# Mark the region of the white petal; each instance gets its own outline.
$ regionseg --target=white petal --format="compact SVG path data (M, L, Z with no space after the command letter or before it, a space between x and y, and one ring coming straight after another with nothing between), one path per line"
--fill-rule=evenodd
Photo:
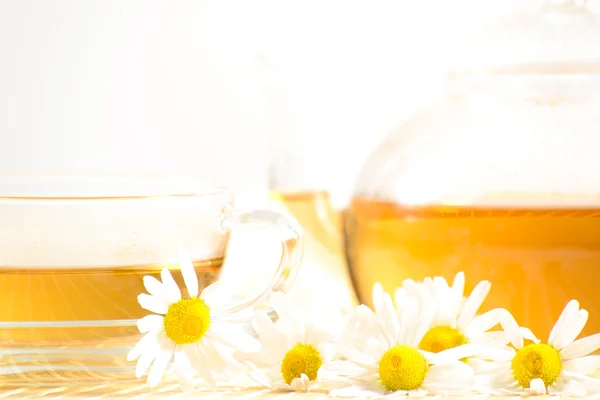
M431 303L424 303L420 310L420 314L418 318L418 323L414 330L413 335L411 339L411 345L416 346L420 343L424 336L427 332L432 326L435 316L435 306Z
M204 300L207 304L213 308L218 308L218 306L222 306L226 303L224 299L228 294L222 291L223 283L218 280L204 288L200 294L200 298Z
M264 362L270 364L277 362L277 359L294 344L289 341L284 334L277 330L271 319L264 314L258 314L253 321L253 328L259 336L263 348L261 352L263 356L267 356Z
M294 391L303 392L308 391L310 385L310 381L306 375L301 373L301 377L293 379L290 385L290 386Z
M478 336L469 338L469 343L491 346L503 346L507 345L510 341L504 331L488 331Z
M434 277L433 282L434 282L436 302L438 311L436 319L436 324L444 325L453 326L456 321L455 319L452 319L451 313L454 305L450 302L452 301L450 289L446 280L442 277Z
M294 345L283 347L275 346L271 347L267 342L261 342L261 348L260 352L252 353L244 353L247 355L254 355L254 359L253 357L252 360L258 367L262 367L275 364L282 361L285 355Z
M379 311L382 305L383 299L383 294L384 292L382 286L378 281L374 285L372 292L372 299L374 308L376 313L379 313Z
M260 342L242 330L241 327L233 324L212 322L206 336L241 352L257 352L261 349Z
M400 319L403 313L408 298L412 297L416 298L415 296L409 295L407 291L402 288L398 288L395 292L395 297L394 297L396 309L397 314Z
M436 355L437 362L449 362L470 357L475 357L484 360L489 360L501 362L512 359L515 353L510 347L495 347L473 344L466 344L448 349L438 353Z
M574 315L578 312L579 308L579 303L575 300L571 300L565 307L550 333L548 341L548 344L555 347L555 343L559 338L562 332L565 327L569 322Z
M390 334L386 331L382 322L366 305L360 305L356 307L356 312L358 316L359 324L369 327L370 331L386 343L387 347L391 347L395 344Z
M576 374L580 374L587 375L592 373L599 369L600 369L600 355L589 355L591 356L586 356L569 360L563 361L563 369Z
M467 378L472 377L474 374L473 368L465 363L458 361L455 362L442 364L433 365L429 367L426 376L427 380L433 381L444 382L444 381L453 382L455 379L464 377Z
M380 317L384 322L386 329L393 338L399 337L401 329L400 325L400 321L395 311L391 298L388 293L384 293L382 300L382 306L381 313ZM413 322L416 320L416 313L415 318L410 321ZM416 304L416 299L413 299L415 302Z
M499 310L500 319L500 323L502 327L508 338L515 348L520 349L524 346L524 340L521 329L516 321L512 315L508 310L504 309Z
M288 391L292 390L291 386L286 383L285 381L281 380L276 380L278 381L273 381L273 383L271 385L271 389L275 390Z
M369 337L369 338L361 342L359 347L362 352L368 354L378 360L380 359L389 348L385 346L385 344L375 337Z
M179 262L180 268L187 290L190 297L198 297L198 281L194 267L190 256L185 247L180 245L178 250L179 256Z
M600 379L591 377L584 375L579 374L575 374L565 371L564 372L564 376L573 380L575 380L585 387L588 394L600 394Z
M338 343L342 344L347 343L349 337L353 336L356 332L356 328L359 322L359 317L355 310L348 314L350 314L348 319L344 327L339 334L337 338Z
M520 330L521 335L524 339L532 341L535 343L540 343L540 339L537 338L530 329L523 327L521 327Z
M537 379L532 379L530 382L530 388L529 388L531 392L532 393L536 395L542 395L546 394L546 388L545 383L541 380L543 379L535 378Z
M239 363L231 351L222 351L223 347L219 343L207 338L204 342L199 343L199 347L202 351L206 359L210 361L210 369L213 371L223 371L239 367ZM257 353L246 353L249 354L259 354Z
M164 373L168 364L172 357L172 352L166 351L163 350L158 354L151 367L147 379L147 383L150 387L154 387L158 385L162 379Z
M363 367L353 362L344 360L336 360L323 365L319 371L321 373L330 375L333 374L341 376L346 376L350 377L367 375L372 373L374 370Z
M152 331L158 330L163 328L164 324L164 317L160 315L147 315L137 321L137 327L141 333L146 333Z
M455 395L471 393L474 381L472 376L460 377L462 376L455 376L452 380L444 381L433 381L427 380L422 384L422 388L427 390L430 394L445 395Z
M161 352L160 349L152 352L145 352L141 354L137 362L135 374L137 378L140 378L148 369L154 360L158 357Z
M419 345L415 340L415 335L418 325L424 321L419 320L418 311L418 303L416 298L412 297L407 299L404 310L400 319L401 323L399 328L401 335L399 338L397 334L393 339L399 340L401 344L405 344L415 346Z
M561 357L567 360L585 356L599 349L600 347L600 333L599 333L577 340L565 347L559 351Z
M377 363L376 358L370 354L362 351L355 346L349 345L341 345L338 351L340 356L342 356L348 360L355 363L359 364L363 366L373 365Z
M463 297L464 291L465 279L465 275L463 271L457 273L450 291L452 299L451 298L450 304L452 304L449 317L453 324L455 324L458 318L459 313L461 309L461 305Z
M419 305L421 306L424 304L431 303L431 296L428 294L423 285L416 284L412 279L408 279L402 282L402 287L395 290L395 298L396 306L402 302L401 299L410 296L417 298Z
M504 362L500 362L488 361L476 358L472 358L466 361L472 367L476 374L485 375L491 375L499 373L507 370L510 368Z
M297 322L297 318L288 295L287 295L280 291L271 293L269 300L270 304L277 314L278 317L277 326L287 333L294 333L300 337L304 336L303 330Z
M249 361L245 361L241 363L245 366L246 371L245 371L248 376L253 380L259 384L266 387L271 388L272 386L272 382L270 378L261 369L257 368L255 364Z
M129 352L127 356L127 361L132 361L138 358L141 354L156 351L159 349L158 336L159 332L155 331L152 331L144 335L144 336Z
M456 361L454 358L447 359L439 356L442 353L435 353L429 352L422 350L418 349L421 354L426 360L428 364L444 363Z
M491 287L491 283L488 281L480 281L476 286L471 293L465 303L459 315L457 324L459 328L463 329L467 327L471 322L487 296Z
M209 360L206 359L196 343L189 345L185 345L183 346L185 353L191 364L194 369L204 381L211 390L216 390L217 386L213 376L208 366Z
M584 309L580 310L572 317L567 325L565 325L560 334L555 341L555 348L559 350L565 347L573 342L581 332L587 322L588 318L588 312Z
M287 385L288 384L283 381L283 377L281 371L282 366L281 361L279 362L266 368L262 368L261 370L265 373L274 384L280 381Z
M170 359L175 346L164 334L164 332L158 332L154 335L151 333L146 336L154 337L150 343L151 348L149 348L143 353L141 355L136 366L136 375L138 378L143 375L153 362L161 362L166 357Z
M305 342L318 346L322 344L333 344L335 341L335 336L331 332L316 326L312 324L307 324L305 330Z
M433 297L436 292L436 289L432 278L430 277L426 277L421 284L432 297Z
M466 395L472 393L472 384L467 384L465 385L453 382L430 382L426 381L421 385L422 389L426 390L429 394L438 398L439 399L438 395L457 397L461 399Z
M277 329L275 325L271 319L266 314L260 313L262 314L258 314L253 318L252 323L253 328L260 337L266 341L271 342L273 341L278 342L285 343L285 335Z
M364 354L369 356L369 358L373 358L380 359L383 355L390 347L381 337L375 336L365 336L359 335L352 339L350 344L358 351ZM338 346L338 349L342 348L342 346Z
M433 277L433 281L436 293L443 294L449 290L449 286L448 283L445 278L444 278L440 276L435 276L437 277Z
M337 377L334 375L322 375L322 380L327 387L330 393L334 390L343 389L353 385L351 379Z
M169 292L169 296L177 301L181 299L181 292L178 286L169 270L165 268L161 270L161 279L164 286L167 290Z
M512 373L511 368L512 368L510 363L504 363L504 371L496 373L485 377L488 386L497 389L504 389L508 388L512 386L516 383L514 376Z
M485 313L474 318L471 323L463 329L467 336L472 337L478 336L494 327L495 325L499 324L501 317L499 309L493 309Z
M143 276L143 282L145 287L149 294L158 298L164 303L168 305L178 300L170 296L169 290L157 279L151 276Z
M512 315L506 309L493 309L475 318L467 327L465 332L467 337L479 337L493 327L500 323L503 329L505 334L509 340L515 347L519 349L523 347L523 339L520 328Z
M585 387L580 383L575 380L571 379L563 382L558 382L548 388L548 393L550 394L567 395L575 397L583 397L587 395L587 391Z
M471 357L476 351L473 344L467 344L447 349L440 352L434 354L432 358L432 363L439 363L443 364L452 362L457 361L464 358Z
M142 308L155 313L164 315L168 310L168 305L163 302L157 297L143 293L138 296L138 301Z
M194 387L193 383L194 377L193 379L192 368L188 358L183 350L177 349L174 354L175 373L178 377L179 381L181 387L184 392L188 392L192 391Z

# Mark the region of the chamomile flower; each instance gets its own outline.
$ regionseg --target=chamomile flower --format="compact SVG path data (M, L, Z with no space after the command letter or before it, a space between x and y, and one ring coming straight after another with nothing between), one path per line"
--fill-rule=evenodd
M430 327L435 315L435 307L430 304L424 304L419 308L417 298L411 296L399 297L395 310L389 294L383 292L377 283L373 292L373 301L375 312L363 305L357 307L353 318L342 338L339 353L347 360L333 361L324 367L322 376L330 387L332 395L355 397L401 395L415 396L428 394L462 394L469 393L474 383L474 371L470 366L459 359L484 354L488 349L471 343L437 353L428 352L417 347Z
M574 396L583 396L600 393L600 379L591 376L600 368L600 356L591 354L600 348L600 333L576 340L587 322L589 312L579 308L579 303L573 299L567 304L551 332L547 344L542 343L532 335L527 337L522 330L513 328L509 334L517 339L512 341L515 348L508 358L487 363L486 369L485 384L491 393L506 394L566 394ZM524 344L524 339L529 339L534 343Z
M174 369L184 390L191 390L193 386L193 376L192 371L196 371L209 388L216 389L215 373L227 372L229 368L237 366L232 354L236 351L258 351L259 342L233 323L252 316L229 313L224 305L219 303L215 289L218 283L208 286L199 294L198 281L193 265L185 249L181 247L179 251L179 259L180 267L188 295L185 299L168 269L161 270L162 282L147 275L143 281L148 294L143 293L138 296L138 301L143 308L154 313L141 318L137 323L139 331L146 334L129 353L127 357L129 361L137 359L136 376L140 377L149 369L147 383L155 387L160 381L170 362L174 362Z
M504 331L500 330L490 331L490 329L505 320L508 311L501 309L494 309L478 316L477 314L492 287L489 281L482 281L478 283L468 297L464 297L465 276L463 272L458 272L451 287L443 277L426 278L422 283L417 283L412 280L404 281L402 287L396 290L395 295L396 302L404 302L407 296L415 296L420 308L427 307L434 307L434 315L428 328L419 345L420 349L435 353L469 343L487 346L500 346L505 345L510 341Z
M327 329L322 329L320 321L308 321L300 319L290 303L290 298L282 292L273 292L270 297L270 303L278 317L277 324L264 314L259 314L254 318L253 325L261 343L261 351L256 354L244 354L239 356L253 364L253 369L247 374L260 383L270 388L297 391L308 391L321 387L322 383L319 378L320 368L331 360L335 354L335 335Z

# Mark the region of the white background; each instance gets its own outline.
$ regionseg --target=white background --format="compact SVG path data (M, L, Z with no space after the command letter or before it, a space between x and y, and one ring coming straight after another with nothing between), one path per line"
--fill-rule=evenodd
M270 1L114 0L0 0L0 172L22 171L97 172L176 172L214 175L227 180L241 191L266 191L269 184L269 160L273 161L271 172L272 184L286 190L327 188L345 197L365 157L395 125L439 90L449 43L468 30L485 24L486 18L513 9L517 0ZM284 157L272 156L276 150Z
M466 33L486 25L490 19L541 0L126 0L0 0L0 173L21 172L171 172L208 175L229 181L250 204L266 203L268 187L283 190L330 190L337 205L345 203L364 160L393 127L442 90L444 65L452 54L450 44ZM300 304L307 297L332 296L342 308L353 302L345 265L308 235L302 273L295 287ZM280 254L267 252L263 236L237 236L235 257L228 257L229 273L236 285L258 289L267 282Z

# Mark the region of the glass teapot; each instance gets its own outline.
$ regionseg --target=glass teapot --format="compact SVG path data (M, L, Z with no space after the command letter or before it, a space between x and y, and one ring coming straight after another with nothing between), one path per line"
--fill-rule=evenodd
M545 1L541 7L512 17L473 37L453 53L457 57L447 75L447 90L443 99L423 110L392 133L373 154L360 175L344 223L347 257L352 278L360 300L369 305L373 284L379 281L387 291L393 290L409 278L420 280L428 276L443 276L450 282L458 271L466 272L466 292L482 279L491 281L492 287L482 309L507 308L522 326L530 327L538 336L546 337L567 302L575 298L590 313L584 335L600 331L600 293L598 285L600 269L600 71L600 20L583 1Z

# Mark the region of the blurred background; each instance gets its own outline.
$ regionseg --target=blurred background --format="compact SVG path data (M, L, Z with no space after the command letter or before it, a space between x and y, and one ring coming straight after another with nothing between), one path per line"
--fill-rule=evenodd
M302 1L158 0L51 1L5 0L0 5L0 171L157 172L200 173L214 175L233 184L252 205L265 202L269 185L286 191L328 189L340 205L347 201L355 175L367 156L389 131L441 88L448 44L466 32L486 24L489 19L530 5L536 1L460 0Z
M238 191L238 204L250 207L269 206L290 212L299 219L308 233L305 270L299 285L316 294L333 282L346 282L338 292L340 303L349 304L354 301L341 251L337 211L349 202L357 175L372 152L392 130L428 102L434 101L444 90L444 72L453 56L451 43L509 14L537 6L540 0L287 0L232 1L228 0L93 0L2 0L0 4L0 172L124 173L137 172L200 174L224 180ZM249 260L246 253L237 262L261 264L264 260Z

